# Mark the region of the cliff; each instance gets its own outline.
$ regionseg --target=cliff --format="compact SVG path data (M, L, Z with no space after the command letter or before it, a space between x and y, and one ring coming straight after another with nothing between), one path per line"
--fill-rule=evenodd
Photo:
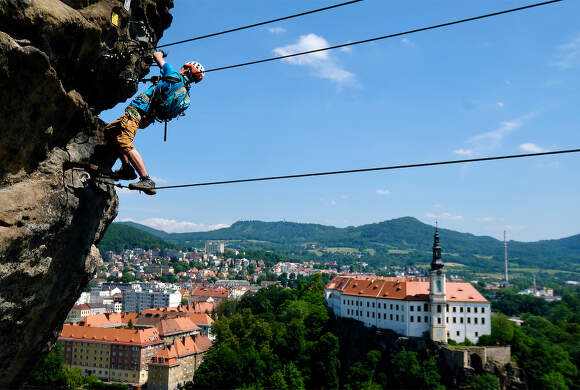
M97 116L101 111L129 98L137 91L138 80L147 74L149 67L147 59L166 28L170 25L173 0L141 0L137 1L101 0L0 0L0 346L0 388L19 387L57 339L66 315L94 273L100 256L95 246L117 214L118 200L111 183L87 181L81 164L89 162L109 168L116 158L104 144L102 129L105 125ZM130 2L129 11L123 7Z
M354 363L362 361L370 350L378 350L381 356L376 370L386 374L387 378L393 375L397 354L402 351L414 351L421 359L434 358L437 365L437 370L441 377L441 383L451 389L471 389L473 380L479 375L488 373L498 377L500 390L528 390L527 379L523 370L510 361L510 347L452 347L423 338L402 337L391 330L379 330L375 328L368 328L358 321L338 318L331 316L331 331L339 338L340 350L340 359L343 364L341 368L342 381Z

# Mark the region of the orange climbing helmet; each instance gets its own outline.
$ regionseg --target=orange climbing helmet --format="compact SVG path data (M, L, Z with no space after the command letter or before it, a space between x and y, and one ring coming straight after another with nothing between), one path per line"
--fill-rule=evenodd
M191 61L184 64L180 72L183 76L187 77L190 82L198 83L203 79L205 71L204 67L199 63L195 61Z

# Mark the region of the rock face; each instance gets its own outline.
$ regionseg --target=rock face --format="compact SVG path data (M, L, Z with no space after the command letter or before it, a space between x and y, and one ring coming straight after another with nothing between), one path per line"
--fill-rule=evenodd
M68 312L95 272L99 254L95 246L117 213L118 199L110 181L87 180L81 164L90 162L106 168L111 166L116 157L104 144L103 131L104 124L96 115L133 95L137 91L138 80L147 74L154 46L171 23L172 0L0 0L0 346L0 388L19 387L55 342ZM123 6L131 2L128 12Z

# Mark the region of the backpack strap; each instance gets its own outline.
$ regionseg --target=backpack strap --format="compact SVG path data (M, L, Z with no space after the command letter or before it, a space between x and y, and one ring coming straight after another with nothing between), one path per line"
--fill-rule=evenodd
M173 76L164 76L159 79L161 80L176 83L183 81L181 79L181 78Z

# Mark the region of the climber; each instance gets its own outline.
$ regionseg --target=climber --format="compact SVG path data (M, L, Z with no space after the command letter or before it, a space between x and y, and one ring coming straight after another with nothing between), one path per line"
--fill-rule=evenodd
M154 120L168 121L182 114L189 107L190 101L188 93L191 83L198 83L204 78L204 67L197 62L187 62L178 73L169 63L164 60L166 53L162 51L158 51L153 54L154 61L159 65L161 74L157 82L146 91L134 98L125 111L123 116L105 126L105 135L107 142L116 148L122 163L121 168L113 172L115 177L121 180L132 180L137 178L136 170L139 175L139 182L129 183L129 189L141 190L150 196L156 194L155 183L149 176L140 153L134 148L133 141L138 129L143 129L150 125Z

